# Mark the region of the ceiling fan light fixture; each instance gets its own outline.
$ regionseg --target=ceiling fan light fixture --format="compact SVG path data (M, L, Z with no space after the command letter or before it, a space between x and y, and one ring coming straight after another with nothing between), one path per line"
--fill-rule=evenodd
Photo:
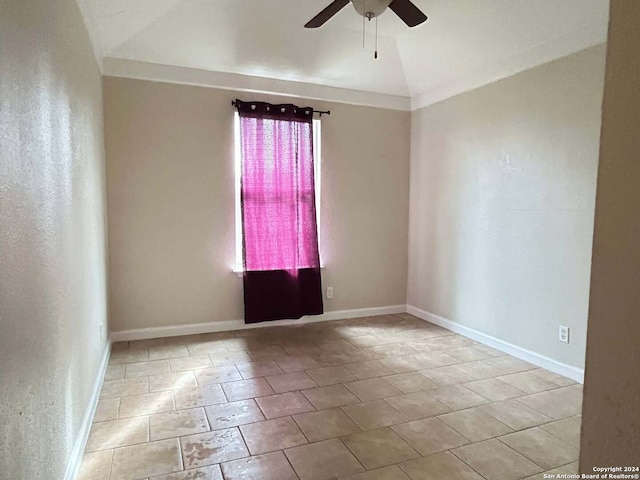
M317 28L322 26L335 15L350 3L353 5L357 13L370 20L379 16L388 8L394 12L407 26L414 27L421 24L427 20L427 16L409 0L333 0L330 4L308 22L305 24L305 28Z
M390 4L391 4L392 0L351 0L352 5L358 14L369 19L377 17L386 11Z

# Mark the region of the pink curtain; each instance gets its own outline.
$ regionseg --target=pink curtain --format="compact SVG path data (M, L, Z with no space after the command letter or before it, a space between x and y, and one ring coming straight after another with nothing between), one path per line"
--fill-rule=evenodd
M299 317L303 315L322 313L317 226L315 204L312 109L286 105L274 105L258 102L244 102L236 101L240 116L240 128L242 165L241 170L241 187L245 290L245 316L247 322Z

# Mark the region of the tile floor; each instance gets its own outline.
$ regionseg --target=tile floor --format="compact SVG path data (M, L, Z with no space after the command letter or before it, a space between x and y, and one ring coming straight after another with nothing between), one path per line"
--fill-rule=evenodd
M287 327L274 327L114 344L99 403L81 467L80 480L294 480L453 480L501 480L543 478L543 473L577 473L582 385L406 314L401 314Z

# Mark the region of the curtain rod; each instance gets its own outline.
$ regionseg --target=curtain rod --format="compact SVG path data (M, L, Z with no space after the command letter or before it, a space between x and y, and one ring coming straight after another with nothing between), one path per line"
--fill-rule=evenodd
M329 110L325 111L313 110L314 115L315 114L319 114L319 116L326 115L330 115L331 113L331 111ZM237 106L236 101L237 100L232 100L231 102L232 106L236 107ZM251 102L246 102L249 103Z

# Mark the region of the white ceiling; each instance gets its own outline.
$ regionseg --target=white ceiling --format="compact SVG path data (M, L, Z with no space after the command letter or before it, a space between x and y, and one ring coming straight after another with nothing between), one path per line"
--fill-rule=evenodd
M608 16L608 0L413 0L430 18L423 25L410 29L388 9L379 19L379 59L373 59L374 21L367 25L366 48L362 49L362 19L350 5L318 30L304 29L303 25L331 1L327 0L77 0L84 15L98 58L104 61L105 74L170 80L186 73L210 76L203 83L230 88L229 82L244 80L254 85L262 79L275 79L288 82L267 82L271 90L281 90L302 81L295 90L302 94L324 88L316 97L331 97L332 88L342 92L338 99L347 98L344 89L369 92L374 95L358 94L356 103L376 103L376 97L409 100L417 108L605 41ZM211 72L226 74L214 76Z

